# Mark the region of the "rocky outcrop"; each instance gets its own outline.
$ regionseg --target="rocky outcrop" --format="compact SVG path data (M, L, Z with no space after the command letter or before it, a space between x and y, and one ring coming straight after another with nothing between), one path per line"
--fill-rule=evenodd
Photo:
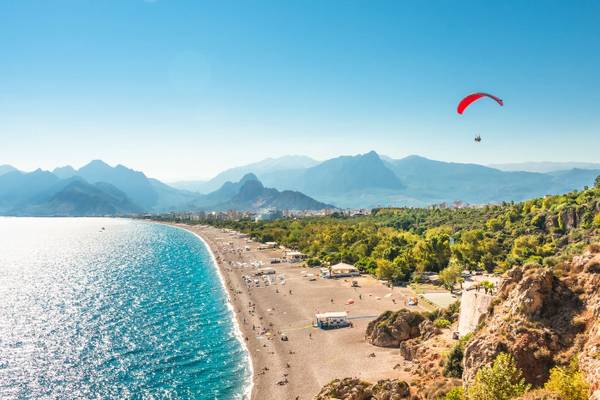
M499 352L507 352L513 355L527 382L539 387L547 380L550 369L555 366L567 364L574 356L578 356L580 369L585 373L594 393L591 399L600 400L600 247L574 258L572 262L561 266L553 271L538 265L517 266L507 272L505 281L499 289L485 318L485 325L476 332L465 348L463 381L467 385L471 383L480 367L490 364Z
M394 311L386 311L377 318L369 323L366 331L367 339L372 345L383 347L400 347L401 343L405 341L422 335L430 332L435 329L431 324L431 322L427 321L423 315L406 310Z
M598 252L594 252L590 251L579 257L575 257L571 265L570 283L577 287L580 291L580 296L586 304L586 312L581 316L583 321L587 321L586 339L580 352L578 357L580 369L585 373L592 392L590 399L595 400L600 400L600 253L600 248L597 248Z
M380 380L374 385L356 378L347 378L343 379L337 379L324 386L314 400L401 400L405 399L410 400L419 400L421 397L411 395L411 391L409 386L406 382L398 380Z

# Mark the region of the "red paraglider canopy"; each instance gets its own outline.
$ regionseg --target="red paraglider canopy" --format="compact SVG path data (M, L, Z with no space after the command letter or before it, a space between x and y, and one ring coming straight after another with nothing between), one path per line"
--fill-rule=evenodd
M468 107L474 102L483 97L488 97L494 100L501 106L503 106L503 100L493 95L485 93L480 92L474 93L469 95L462 99L458 105L457 110L458 114L463 114L464 110Z

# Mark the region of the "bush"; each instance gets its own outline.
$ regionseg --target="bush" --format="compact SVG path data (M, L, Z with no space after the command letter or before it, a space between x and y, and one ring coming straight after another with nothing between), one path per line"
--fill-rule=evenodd
M563 400L584 400L588 399L589 393L589 386L585 381L583 376L579 370L576 359L574 359L568 367L555 367L551 369L549 378L544 387L547 390L557 394Z
M450 351L444 363L444 367L443 374L447 377L462 378L463 370L462 364L464 353L464 348L466 344L471 338L471 334L466 335L457 342Z
M521 371L516 365L514 358L510 355L505 353L500 353L496 358L491 366L484 367L480 368L476 375L475 382L469 387L467 392L469 400L510 400L520 396L529 390L530 385L526 384Z
M448 320L443 318L439 318L433 321L433 325L437 328L441 329L448 328L451 324L452 323Z
M452 389L447 393L443 399L444 400L463 400L464 398L464 392L462 388L461 387L457 387L457 388Z
M306 264L311 267L316 267L321 265L321 261L317 258L315 257L313 257L306 260Z

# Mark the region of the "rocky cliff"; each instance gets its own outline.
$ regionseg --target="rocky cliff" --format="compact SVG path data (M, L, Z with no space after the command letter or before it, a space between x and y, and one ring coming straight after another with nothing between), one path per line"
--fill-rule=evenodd
M406 382L398 380L380 380L375 385L355 378L347 378L343 379L337 379L324 386L314 400L411 400L418 400L422 398L412 394L409 386Z
M526 380L535 386L540 386L547 380L549 371L553 366L567 364L573 357L578 355L580 368L587 376L596 400L600 397L600 255L594 249L553 271L538 265L517 266L509 271L485 319L484 326L475 333L465 348L463 381L466 385L472 382L479 368L492 362L497 354L504 352L512 354L517 364L523 371Z

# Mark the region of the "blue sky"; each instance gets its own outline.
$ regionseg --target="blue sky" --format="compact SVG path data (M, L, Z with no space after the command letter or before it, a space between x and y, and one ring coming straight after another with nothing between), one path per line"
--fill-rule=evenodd
M600 1L491 1L188 1L168 0L58 1L0 0L0 161L26 170L68 164L79 166L93 158L128 165L164 180L211 176L224 168L284 154L305 154L318 159L373 150L394 157L416 154L440 160L485 163L540 160L600 162ZM460 116L454 111L459 98L473 91L489 91L505 99L505 108L483 99ZM480 146L472 142L476 132L484 138Z

